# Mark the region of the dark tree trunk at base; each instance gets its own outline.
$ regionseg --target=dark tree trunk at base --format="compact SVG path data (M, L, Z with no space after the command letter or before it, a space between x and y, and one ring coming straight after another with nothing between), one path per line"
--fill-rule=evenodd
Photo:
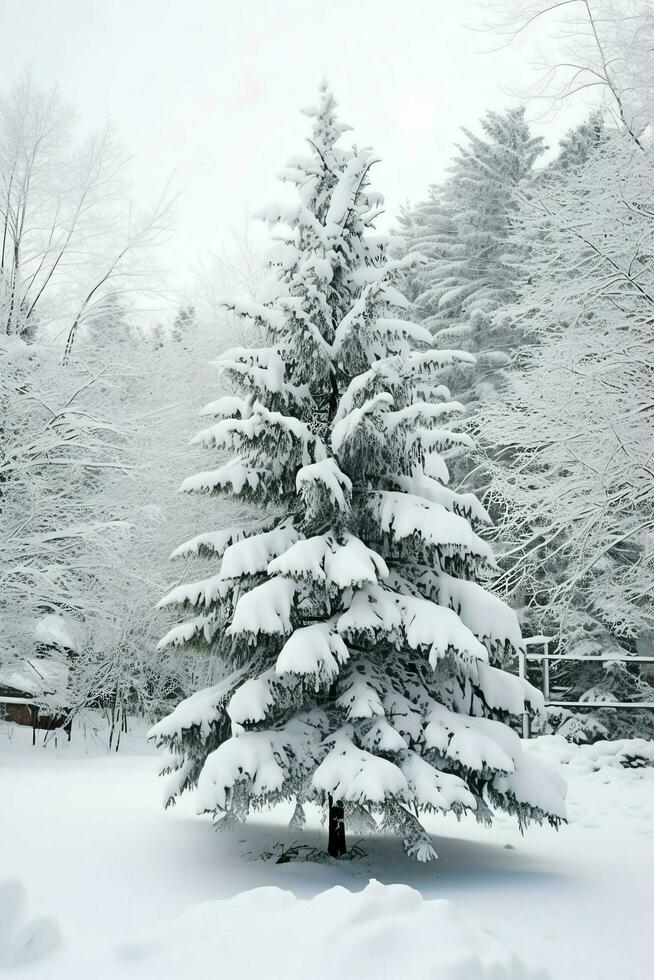
M331 857L339 857L346 854L346 842L344 818L344 808L341 800L333 801L331 795L329 798L329 811L328 826L329 830L328 843L328 852Z

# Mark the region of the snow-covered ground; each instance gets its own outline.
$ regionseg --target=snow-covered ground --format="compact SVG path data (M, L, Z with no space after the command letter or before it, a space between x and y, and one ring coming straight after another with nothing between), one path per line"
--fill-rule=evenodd
M654 870L654 768L622 768L586 749L576 750L553 738L536 740L529 747L558 766L568 781L570 824L557 834L549 828L533 828L522 838L511 819L500 817L491 831L450 817L431 820L440 860L428 866L409 863L394 837L362 841L364 856L342 863L293 862L277 864L260 856L280 843L325 844L325 831L316 823L301 835L288 833L281 810L258 818L236 834L214 834L208 818L195 816L191 798L163 812L156 755L134 734L119 754L109 755L78 738L68 746L31 747L27 730L0 726L0 967L25 980L191 979L212 976L288 980L339 976L359 980L524 980L548 976L553 980L650 980L654 972L651 932L652 874Z

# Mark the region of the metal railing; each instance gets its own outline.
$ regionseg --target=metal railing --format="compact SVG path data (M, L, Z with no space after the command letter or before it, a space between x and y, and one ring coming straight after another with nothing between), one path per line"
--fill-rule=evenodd
M569 654L549 654L549 644L555 641L556 637L535 636L524 639L525 649L518 652L519 662L519 676L527 681L527 661L538 661L542 663L542 680L541 689L546 707L621 708L641 708L654 709L654 701L637 701L633 702L613 701L571 701L551 700L550 695L550 663L556 661L579 662L625 662L639 664L654 663L654 656L613 655L609 656L596 655L588 656ZM529 739L531 735L531 723L529 711L525 710L522 716L522 734L524 739ZM543 646L543 653L528 652L531 646Z

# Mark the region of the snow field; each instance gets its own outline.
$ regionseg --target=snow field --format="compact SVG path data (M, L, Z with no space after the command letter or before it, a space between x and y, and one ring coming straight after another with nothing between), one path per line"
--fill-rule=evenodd
M470 818L436 817L427 820L440 859L427 866L410 862L396 839L387 836L362 838L363 858L344 862L276 862L261 855L296 842L325 849L326 833L314 808L308 808L308 827L302 834L286 829L292 807L261 814L235 833L213 834L209 819L194 815L195 802L188 797L164 812L157 755L145 747L140 734L125 740L125 751L110 755L75 738L71 744L31 748L29 730L0 726L0 877L5 883L0 916L0 969L21 980L203 980L208 975L321 980L334 965L343 977L414 980L512 980L547 976L551 980L651 980L651 870L654 865L654 769L616 767L617 756L651 750L651 743L574 748L561 739L543 737L523 747L567 778L570 825L558 832L536 827L521 838L514 820L501 813L490 831Z

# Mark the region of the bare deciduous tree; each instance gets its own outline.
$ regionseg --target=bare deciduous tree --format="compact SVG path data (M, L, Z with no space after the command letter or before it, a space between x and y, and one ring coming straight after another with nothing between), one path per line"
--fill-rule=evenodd
M654 10L647 0L522 0L509 3L505 0L486 0L481 4L490 14L489 29L505 37L508 43L547 21L548 33L558 41L559 56L543 61L540 78L529 94L529 98L549 101L555 106L580 93L598 94L604 107L638 147L643 149L643 134L652 116L651 74L654 67Z
M146 297L158 294L160 289L147 256L169 234L172 222L172 199L168 187L147 214L135 218L129 203L126 158L110 126L81 141L75 131L73 115L62 103L55 88L47 92L38 88L28 73L0 99L0 332L32 338L38 325L64 333L68 358L81 324L121 297Z

